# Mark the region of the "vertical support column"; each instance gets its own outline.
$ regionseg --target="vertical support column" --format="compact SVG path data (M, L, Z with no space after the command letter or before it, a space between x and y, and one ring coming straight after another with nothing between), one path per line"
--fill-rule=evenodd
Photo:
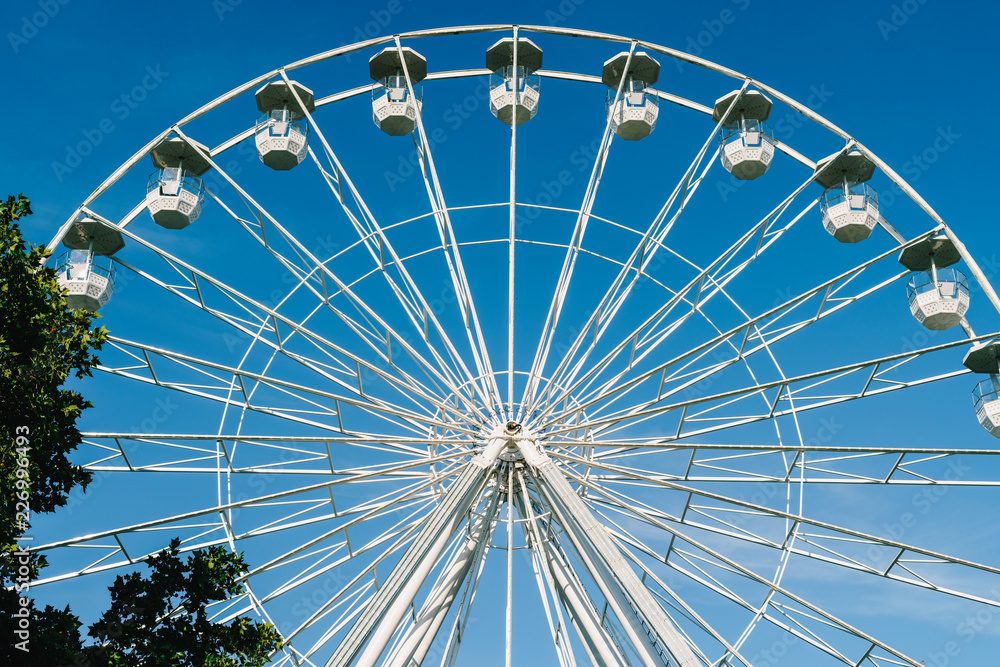
M703 663L696 657L690 646L621 555L603 526L575 492L557 466L533 441L525 439L516 442L525 459L537 474L537 487L549 503L591 575L601 589L633 644L646 665L668 664L667 658L676 667L702 667Z
M614 647L613 643L601 623L600 616L568 565L558 547L542 537L528 499L526 490L522 490L524 497L517 497L518 514L529 519L525 531L530 532L533 552L537 553L539 559L548 572L550 585L555 591L569 612L571 622L592 663L600 667L625 667L625 663Z
M448 568L442 573L421 609L416 621L390 660L386 663L386 667L409 667L421 665L432 643L451 608L474 563L479 562L484 544L484 540L488 539L490 526L498 504L495 496L485 515L479 518L472 527L468 537Z
M518 31L515 25L513 32L512 52L513 96L513 103L511 129L509 195L509 233L508 266L508 387L507 395L508 407L508 419L520 419L513 413L514 364L515 261L516 212L515 208L516 196L516 155L517 115L519 99L518 67Z
M506 554L506 589L505 622L505 667L512 667L513 603L513 513L514 507L512 502L513 490L513 465L507 464L507 500L506 505L507 509Z
M467 466L449 488L439 505L432 511L425 524L381 587L369 601L343 640L326 663L326 667L345 667L353 662L367 640L368 644L358 662L358 667L371 667L378 660L407 610L450 539L485 486L499 454L508 441L498 437L490 440L484 450L472 458Z

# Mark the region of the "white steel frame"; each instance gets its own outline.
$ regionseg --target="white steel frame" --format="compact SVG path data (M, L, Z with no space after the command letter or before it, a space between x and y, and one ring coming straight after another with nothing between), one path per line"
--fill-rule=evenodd
M798 592L784 575L796 558L997 611L986 585L1000 586L1000 562L978 563L934 546L891 538L809 514L803 501L812 488L996 488L1000 483L995 450L973 447L809 444L798 425L810 412L967 374L926 363L995 335L976 335L965 321L964 335L906 351L786 375L778 359L780 343L906 281L895 259L901 249L943 232L953 240L985 297L999 313L1000 299L956 234L904 180L862 144L809 108L757 80L675 49L612 35L553 27L488 25L411 32L341 47L263 74L195 111L151 140L85 200L49 244L53 249L81 212L114 227L146 261L134 263L126 250L113 259L144 284L249 341L238 363L112 335L100 368L112 379L171 391L222 415L215 433L92 431L85 433L86 468L100 475L214 476L217 501L194 512L151 512L149 519L39 545L53 564L40 585L135 566L158 550L128 546L180 533L185 551L222 543L236 551L265 538L281 546L242 577L243 594L212 607L220 623L247 613L278 624L285 642L273 665L427 665L436 640L445 646L433 664L455 665L492 554L504 552L502 629L505 665L514 663L516 614L529 602L522 589L535 587L557 664L749 666L757 637L790 636L815 664L920 666L921 660ZM208 193L207 207L228 218L293 281L279 304L265 303L194 263L147 231L142 195L120 220L102 216L99 205L160 139L174 135L188 140L191 123L272 80L306 76L309 67L348 55L477 33L511 34L516 39L577 37L607 43L608 50L644 51L717 73L740 91L759 90L864 154L930 218L930 226L905 236L883 220L884 241L861 263L764 309L747 313L732 292L744 272L819 213L811 186L817 159L777 141L778 156L801 164L799 180L764 218L745 227L710 262L693 262L667 243L710 173L718 174L717 124L704 123L705 139L653 219L638 223L601 217L595 208L615 136L608 120L578 208L532 205L535 209L576 218L561 244L519 235L518 130L510 126L508 199L451 209L421 112L414 135L426 201L406 220L378 220L370 203L382 193L363 193L322 116L325 107L369 95L369 84L318 96L310 124L309 168L328 186L336 214L354 231L349 245L326 258L309 249L289 222L270 212L225 169L225 153L253 135L253 122L203 156L232 191ZM533 245L563 259L529 365L517 366L515 325L524 267L519 251ZM490 296L474 289L468 257L477 245L506 249L505 345L490 344L481 316ZM617 273L562 348L556 346L582 263L595 258ZM508 225L487 241L468 241L454 214L505 208ZM437 313L418 268L426 259L440 260L455 312ZM337 581L320 605L286 625L287 601L332 577ZM586 245L588 227L618 229L633 249L621 258ZM709 616L693 588L741 613L738 630ZM627 302L642 284L654 284L664 300L635 319ZM279 478L282 489L240 498L233 489L253 474ZM773 571L762 573L720 544L773 554ZM426 248L407 245L400 231L419 223L434 227L438 238ZM431 100L435 82L489 76L488 70L431 71L424 82ZM600 87L597 74L540 70L540 79ZM724 436L759 423L774 424L776 442L756 435L733 445ZM715 332L679 350L668 343L698 320ZM653 275L654 262L666 256L686 269L676 285ZM659 90L660 101L711 117L710 106ZM519 587L514 554L526 549L531 581ZM244 422L258 417L289 429L245 433ZM716 324L711 310L721 303L739 313L737 320ZM778 490L764 501L736 490L764 486ZM892 556L879 566L857 555L870 550ZM373 282L384 287L384 300L371 299ZM311 303L305 317L291 304Z

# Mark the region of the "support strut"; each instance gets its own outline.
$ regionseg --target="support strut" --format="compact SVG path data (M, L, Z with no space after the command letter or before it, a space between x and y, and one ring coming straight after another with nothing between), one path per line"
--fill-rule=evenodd
M507 438L493 437L482 452L474 456L448 489L441 502L428 516L425 524L386 580L367 604L343 640L326 663L326 667L348 667L361 652L357 667L372 667L378 660L420 588L440 557L448 542L484 489L500 452L508 442ZM367 640L368 645L361 651Z
M623 557L612 541L606 530L571 486L556 464L532 440L525 438L517 441L518 448L536 475L536 487L552 508L555 515L578 552L582 562L601 590L645 665L669 665L673 667L702 667L703 663L695 655L690 646Z

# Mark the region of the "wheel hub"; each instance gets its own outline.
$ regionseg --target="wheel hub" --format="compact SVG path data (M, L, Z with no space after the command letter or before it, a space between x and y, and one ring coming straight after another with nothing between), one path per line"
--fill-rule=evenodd
M506 436L509 438L507 446L499 455L500 460L511 462L523 460L523 455L517 447L516 442L517 436L524 437L526 433L519 422L511 420L504 425L502 433L499 433L500 437Z

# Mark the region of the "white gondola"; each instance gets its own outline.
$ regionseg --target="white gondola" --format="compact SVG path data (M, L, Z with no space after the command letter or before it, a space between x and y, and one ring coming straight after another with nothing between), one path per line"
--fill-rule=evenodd
M115 279L115 267L109 257L125 245L120 232L89 217L75 222L63 239L63 245L71 250L60 257L56 271L59 284L67 293L67 306L71 309L82 308L94 313L109 302L113 291Z
M210 164L202 155L208 155L208 148L196 142L188 143L177 137L163 140L150 151L151 158L157 169L149 178L147 185L146 206L155 222L167 229L182 229L199 217L204 199L203 185L200 176L210 169Z
M1000 438L1000 382L994 373L991 378L980 382L973 391L974 405L979 423L994 437Z
M113 292L115 272L113 264L108 260L86 250L71 250L60 257L57 272L60 286L67 291L67 306L71 309L82 308L93 313L108 303Z
M369 62L371 78L378 83L372 90L373 119L377 127L391 136L403 136L412 132L416 126L416 118L422 107L422 88L419 83L427 76L426 60L419 53L407 47L398 50L394 47L390 47L372 57ZM409 74L409 86L405 75ZM412 86L413 95L409 94Z
M880 220L877 193L866 182L874 175L875 164L859 151L852 150L845 153L839 153L823 159L817 165L814 180L825 188L821 204L822 220L825 229L841 243L854 243L866 240Z
M963 364L973 372L989 374L989 378L980 382L973 390L974 407L980 424L995 437L1000 438L1000 379L997 374L1000 370L1000 340L990 340L973 346L963 359Z
M914 272L907 286L907 296L911 312L916 319L929 329L940 330L951 328L961 323L970 304L968 282L965 276L958 270L945 268L959 262L960 256L952 241L943 235L938 235L924 240L905 249L900 253L899 262Z
M967 278L957 269L942 269L912 274L907 286L907 295L911 312L916 319L929 329L937 330L947 329L960 324L969 307L969 294Z
M537 112L540 95L540 80L534 73L542 67L542 51L531 40L524 38L517 38L516 69L515 68L514 38L501 39L487 50L486 59L486 66L492 73L490 80L490 109L494 116L509 126L516 117L516 123L520 125L534 117Z
M659 63L645 52L635 52L629 59L629 52L623 52L605 62L603 69L602 82L609 87L605 108L612 130L623 139L631 141L639 140L649 135L655 128L658 115L658 96L646 89L657 81L660 68ZM618 90L624 77L624 84L619 95Z
M840 186L830 188L824 193L821 205L824 228L840 242L853 243L866 239L879 221L877 192L867 184L844 180Z
M259 158L267 166L276 170L288 170L298 165L305 158L308 148L308 126L304 121L306 117L305 111L312 113L315 108L313 91L292 80L287 85L283 80L266 84L255 93L258 110L263 114L257 120L255 132L255 142Z
M772 106L771 100L758 91L735 91L715 101L712 119L717 123L722 122L720 134L721 160L725 169L739 180L753 180L764 174L771 164L775 149L775 143L771 129L765 122L769 117Z

